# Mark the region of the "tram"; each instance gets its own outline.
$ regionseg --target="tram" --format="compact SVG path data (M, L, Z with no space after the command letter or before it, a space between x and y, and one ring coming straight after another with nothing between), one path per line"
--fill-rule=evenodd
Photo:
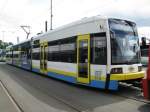
M94 16L96 17L85 18L64 26L48 32L36 36L31 39L13 46L7 50L7 58L11 59L11 61L6 60L6 64L7 63L23 68L46 75L55 78L66 81L71 83L80 84L87 86L111 90L117 90L120 81L125 81L142 79L144 77L144 73L142 70L139 40L136 25L135 23L130 21L121 19L109 18L98 16Z

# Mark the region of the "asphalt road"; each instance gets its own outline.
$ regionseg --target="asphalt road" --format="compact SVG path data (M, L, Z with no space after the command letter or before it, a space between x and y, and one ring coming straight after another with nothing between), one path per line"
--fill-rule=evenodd
M131 87L130 89L122 87L119 91L115 92L106 91L98 89L94 89L83 86L75 85L51 78L27 71L8 65L4 64L0 64L0 80L5 84L9 91L15 99L16 101L25 112L61 112L59 111L66 112L82 112L80 111L89 112L150 112L150 104L149 104L139 101L134 100L119 96L116 95L121 93L121 94L125 95L129 94L129 96L134 97L134 91L132 90L130 94Z

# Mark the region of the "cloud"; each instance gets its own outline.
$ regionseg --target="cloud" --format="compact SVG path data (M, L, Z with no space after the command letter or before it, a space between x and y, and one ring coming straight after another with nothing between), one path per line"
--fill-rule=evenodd
M138 31L140 37L145 37L150 39L150 27L140 27L139 26Z
M149 31L146 29L150 27L150 0L53 0L53 27L55 28L60 26L74 21L80 19L84 17L88 17L96 15L101 15L111 17L126 19L136 22L138 26L140 33L145 33ZM1 0L0 3L0 30L9 30L17 32L12 36L20 36L20 40L25 39L25 35L23 31L21 30L19 26L22 25L30 25L32 29L31 30L32 35L34 35L42 30L44 31L44 24L45 20L51 21L50 20L50 0ZM11 37L12 33L10 33Z

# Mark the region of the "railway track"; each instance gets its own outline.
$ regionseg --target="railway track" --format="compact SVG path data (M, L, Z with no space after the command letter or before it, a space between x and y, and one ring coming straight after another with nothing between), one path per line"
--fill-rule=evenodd
M85 111L82 111L83 109L83 107L82 107L78 105L78 106L68 102L69 101L66 101L58 96L54 94L52 94L48 96L58 101L67 106L73 110L77 111L75 112L91 112L85 109L84 110ZM3 88L5 92L9 98L16 108L18 112L25 112L21 106L20 106L19 102L17 102L13 96L2 81L0 79L0 84ZM82 109L81 111L80 108L82 108Z
M0 80L0 85L3 89L5 93L9 98L12 103L15 107L17 111L18 112L24 112L24 111L19 104L11 94L3 82Z
M16 77L20 79L19 80L24 82L28 81L28 85L32 85L31 87L47 95L53 99L57 100L61 104L65 105L70 108L74 111L77 112L91 112L91 110L90 109L95 107L97 104L94 104L95 106L92 106L88 108L88 105L86 105L87 103L81 101L83 100L72 98L73 97L77 97L75 96L71 95L69 96L65 95L61 95L61 90L59 90L59 94L57 90L51 90L50 89L47 85L52 84L48 82L50 81L50 79L44 78L40 77L42 76L37 76L34 74L32 74L30 75L31 72L25 72L25 75L20 76L20 72L24 71L23 70L17 69L13 67L3 66L4 68L2 69L8 68L7 72L11 72L12 74L10 75L16 74L15 78ZM114 97L113 99L114 101L115 97L121 99L129 99L144 103L149 105L150 103L150 102L146 101L147 100L142 99L142 95L140 93L140 97L134 96L134 94L131 95L124 93L128 91L133 91L132 93L138 92L138 96L141 91L142 90L138 87L133 86L133 84L122 83L121 86L122 88L115 92L110 92L112 91L107 92L96 89L91 88L87 88L83 86L76 86L74 87L73 85L69 87L68 88L68 84L62 84L62 86L61 88L66 88L67 85L68 90L70 87L71 91L77 93L77 96L79 95L83 95L88 93L90 95L87 95L88 100L86 101L90 101L93 103L95 102L92 102L96 100L96 98L92 99L90 98L93 98L93 95L97 95L95 96L98 97L97 103L103 102L103 100L99 96L102 94L104 94L105 97L109 97L110 96ZM38 86L36 85L40 82L39 81L41 82L41 80L38 80L39 78L43 80L43 84L45 85L41 85L41 84ZM61 84L60 81L53 81L52 79L52 83L56 83L59 85ZM49 89L50 90L49 92L45 86L47 86ZM110 99L111 98L106 98L106 100ZM38 82L36 83L32 83L36 81ZM56 86L57 89L59 89L59 87ZM84 92L84 94L80 93L83 92ZM71 99L74 99L72 102ZM71 89L74 88L75 90ZM65 89L62 90L65 91ZM104 103L101 104L104 105ZM66 92L62 93L63 94ZM110 103L105 103L108 104ZM54 89L53 87L52 89ZM16 71L17 70L19 71ZM24 78L21 78L22 77ZM46 81L47 80L49 81ZM110 95L111 94L113 95Z
M51 94L48 94L48 96L58 101L59 102L60 102L73 110L77 112L90 112L90 111L80 105L76 105L76 103L74 104L69 101L65 100L66 99L59 97L61 96L54 94L56 93L51 92ZM18 103L16 99L15 101L15 99L11 93L7 88L4 83L0 80L0 84L2 85L5 90L7 94L8 95L15 106L17 108L18 112L25 112L21 106L20 107L19 101ZM15 70L11 68L10 70L9 68L10 71L15 73L16 71ZM40 88L37 87L37 89L41 90L40 89Z
M134 100L148 104L150 104L150 101L144 99L142 91L142 86L141 82L137 81L132 82L134 83L122 83L121 81L120 86L122 86L122 88L128 88L131 92L132 90L131 95L127 94L121 92L120 94L120 92L114 93L116 94L112 93L115 95L125 98ZM126 91L125 89L124 91Z

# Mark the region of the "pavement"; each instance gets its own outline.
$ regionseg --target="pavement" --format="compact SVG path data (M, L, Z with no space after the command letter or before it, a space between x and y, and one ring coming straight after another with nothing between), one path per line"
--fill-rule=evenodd
M84 86L79 86L61 81L50 78L30 72L11 66L3 64L4 65L0 64L0 81L1 79L11 94L22 109L25 112L150 112L150 104L142 102L142 101L133 100L126 97L121 97L116 94L122 94L127 95L133 97L131 93L135 93L134 91L128 88L123 87L119 90L115 92L106 92L103 90L88 88ZM0 108L0 112L4 112L2 111L1 110L1 106ZM138 94L137 97L135 98L138 98ZM5 111L8 112L10 111Z
M10 98L1 84L0 85L0 112L18 112L18 111L12 100Z

